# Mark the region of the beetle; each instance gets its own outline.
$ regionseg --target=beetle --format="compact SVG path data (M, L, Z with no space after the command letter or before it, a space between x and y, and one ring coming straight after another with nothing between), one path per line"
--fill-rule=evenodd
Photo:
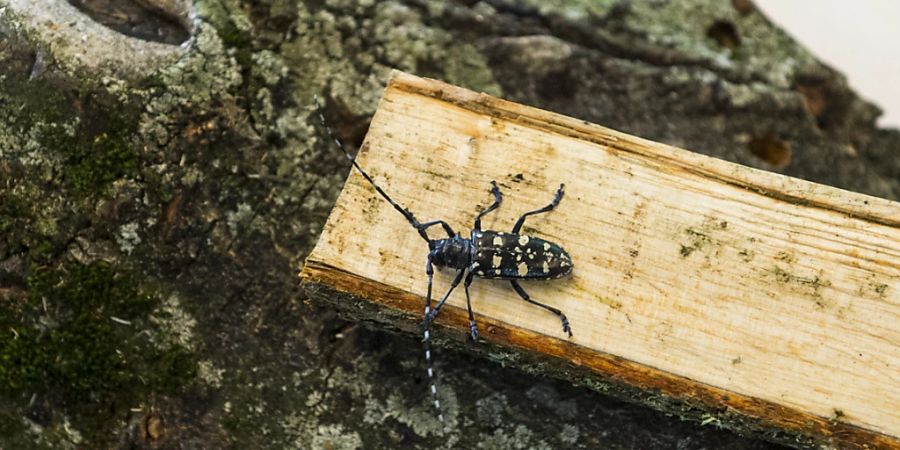
M573 264L570 255L558 244L536 237L520 233L527 217L551 211L557 207L564 195L565 185L561 183L551 204L522 214L509 233L482 229L481 222L484 216L500 207L503 196L496 181L491 181L491 193L495 201L477 215L470 236L464 237L443 220L420 222L410 211L393 200L356 161L327 124L318 97L314 95L313 99L315 110L329 137L345 155L352 165L394 209L398 211L428 244L429 250L426 261L427 286L423 325L423 342L431 392L434 397L433 401L439 420L443 421L431 364L430 326L451 294L461 282L464 286L470 329L470 338L474 343L478 338L477 324L472 310L469 288L475 277L508 281L519 296L528 303L543 308L558 317L562 324L563 332L572 337L571 327L565 314L560 310L532 299L520 284L519 280L547 280L565 277L573 271ZM432 309L432 289L435 266L455 269L457 273L447 291ZM446 239L431 239L426 230L439 225L447 235Z

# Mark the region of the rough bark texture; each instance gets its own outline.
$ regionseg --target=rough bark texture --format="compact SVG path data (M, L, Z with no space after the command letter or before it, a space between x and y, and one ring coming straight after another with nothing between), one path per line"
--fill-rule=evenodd
M131 447L468 448L768 448L774 445L717 429L715 420L690 423L558 381L536 378L462 351L442 351L439 365L448 413L459 419L442 433L425 400L418 340L344 323L325 307L309 304L297 289L296 271L315 241L349 168L312 124L310 98L316 92L327 101L327 115L344 141L359 144L391 66L734 161L891 199L900 197L900 132L874 128L877 110L850 91L841 75L822 65L743 1L594 1L572 2L504 1L282 1L198 0L190 44L175 57L122 79L126 70L86 70L72 50L42 33L67 24L68 18L37 28L26 25L15 0L0 4L0 448ZM128 33L128 13L105 14Z

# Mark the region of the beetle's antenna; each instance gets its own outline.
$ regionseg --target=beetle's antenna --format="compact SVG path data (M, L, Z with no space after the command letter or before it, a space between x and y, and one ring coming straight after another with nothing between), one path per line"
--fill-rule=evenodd
M431 309L433 273L432 258L429 254L426 267L426 273L428 277L428 287L426 297L423 339L423 344L425 352L425 358L427 371L430 383L430 391L433 397L434 406L439 419L442 423L444 420L437 394L437 391L432 364L430 344L430 325L436 317L441 305L446 302L453 291L460 283L466 273L466 269L459 270L447 291L434 309Z
M431 357L430 338L431 308L432 284L434 272L430 254L426 266L426 272L428 280L425 309L424 308L423 335L423 345L428 378L430 382L430 390L433 397L433 402L437 416L440 422L444 422L443 416L438 398Z
M352 164L355 169L369 182L382 197L386 200L399 212L404 216L411 226L413 226L426 241L431 242L427 235L423 226L408 209L402 207L396 202L379 186L374 181L368 173L359 166L355 159L346 149L341 141L333 134L332 130L325 120L323 109L318 99L317 95L313 95L313 101L321 124L325 129L329 137L345 155Z

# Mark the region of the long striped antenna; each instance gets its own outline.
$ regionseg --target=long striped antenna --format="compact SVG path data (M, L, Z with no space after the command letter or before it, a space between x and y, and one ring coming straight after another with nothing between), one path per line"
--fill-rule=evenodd
M450 287L439 302L438 307L433 310L431 308L433 272L431 257L429 256L426 267L426 272L428 279L428 286L426 296L425 313L423 337L423 345L425 353L425 359L431 394L433 398L433 402L439 421L444 421L438 397L431 357L430 338L430 325L436 315L439 308L449 297L453 291L460 283L465 273L465 270L459 270Z
M318 95L313 94L313 100L321 125L326 131L329 137L345 155L355 169L373 186L375 190L399 212L404 216L411 226L413 226L426 241L431 242L427 235L423 226L408 209L402 207L396 202L379 186L378 186L367 172L359 166L355 159L346 149L340 139L334 136L331 128L327 123L325 119L323 109L318 99Z
M326 130L329 137L345 155L355 168L376 190L379 194L404 216L407 220L429 244L430 249L434 242L427 236L426 229L434 225L441 225L451 238L455 235L451 227L445 222L441 220L431 221L423 224L419 222L409 210L401 206L392 199L388 195L381 187L377 185L368 173L359 166L355 159L346 149L341 141L335 137L330 127L325 120L323 109L319 103L317 95L313 95L313 101L322 126ZM426 271L428 283L423 328L423 344L428 377L430 382L430 391L433 397L433 402L439 421L443 423L444 419L439 402L432 364L430 342L430 324L434 316L431 312L431 304L433 277L434 272L430 254L427 261ZM459 284L464 271L460 271L451 288L444 297L442 303L450 294L455 286Z
M424 311L423 334L423 346L427 371L431 394L433 398L433 402L437 416L440 422L444 422L444 420L438 397L431 357L430 338L431 308L432 286L433 276L434 272L432 264L431 257L429 256L426 267L426 272L428 280L428 284L426 296L426 302Z

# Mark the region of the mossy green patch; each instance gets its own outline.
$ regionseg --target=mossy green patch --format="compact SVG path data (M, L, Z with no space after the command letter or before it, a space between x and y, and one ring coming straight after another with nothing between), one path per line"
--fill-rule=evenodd
M23 198L19 196L13 195L11 189L0 189L0 239L5 239L6 236L13 233L15 229L21 227L21 220L29 216L29 210L28 206Z
M11 128L21 130L44 123L61 123L68 115L72 113L71 100L66 94L66 90L62 88L62 84L52 79L36 79L32 80L24 76L6 76L3 81L9 85L9 92L16 92L17 103L9 105L9 108L2 106L3 110L10 114L4 116L4 121L8 123Z
M137 117L124 110L116 110L87 119L79 119L76 133L72 137L64 131L48 132L43 134L40 139L43 146L62 158L62 179L65 185L82 195L90 195L100 193L112 182L123 177L135 175L139 167L139 154L133 140L136 130Z
M248 67L252 66L252 54L253 50L252 41L252 37L248 31L241 30L234 21L230 20L225 22L217 29L220 39L225 47L231 49L236 60L241 67Z
M82 145L77 145L66 152L71 160L71 164L67 169L68 179L76 190L83 193L95 192L113 181L126 175L134 174L138 165L138 158L130 143L131 130L117 129L102 132Z
M160 346L152 341L157 331L151 317L160 302L156 296L140 290L132 277L119 273L103 262L85 265L75 263L61 268L33 267L27 281L29 297L20 304L0 304L0 394L26 404L32 395L58 406L88 438L130 407L137 406L152 394L175 393L195 376L196 366L191 353L178 345Z
M0 186L0 261L4 260L12 255L21 253L26 249L32 249L36 259L53 251L54 245L48 236L53 230L53 221L42 221L40 215L47 213L48 208L39 208L36 200L40 196L35 192L34 185L22 180L22 175L13 171L5 171L0 167L0 179L12 180L10 184Z
M76 87L70 87L67 80L48 77L33 80L23 76L6 76L3 82L8 84L8 92L17 92L16 101L5 104L0 100L0 134L9 133L18 137L8 139L8 148L0 148L0 154L11 161L24 162L20 177L24 180L39 179L57 182L65 189L72 189L82 196L100 193L111 182L121 177L134 175L140 165L138 147L133 141L137 127L139 108L122 103L107 93L103 87L84 82Z

